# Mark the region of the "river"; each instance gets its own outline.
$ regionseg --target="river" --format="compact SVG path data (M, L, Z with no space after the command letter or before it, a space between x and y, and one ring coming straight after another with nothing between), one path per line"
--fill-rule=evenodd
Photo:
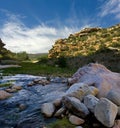
M26 75L18 74L19 75L11 76L5 76L1 79L0 80L0 84L2 83L6 83L10 82L12 84L16 86L22 86L22 89L16 92L12 93L13 96L5 100L1 100L0 103L0 128L42 128L44 127L55 120L55 118L49 119L44 118L44 117L41 113L41 106L42 104L47 102L51 102L58 98L62 97L67 89L68 89L67 84L67 80L66 78L56 77L50 78L50 82L49 84L44 86L40 84L36 84L32 86L28 86L28 84L37 79L46 79L46 77L34 76L30 75ZM20 109L20 105L24 105L25 107L24 111ZM0 90L4 90L5 89L9 87L1 87Z

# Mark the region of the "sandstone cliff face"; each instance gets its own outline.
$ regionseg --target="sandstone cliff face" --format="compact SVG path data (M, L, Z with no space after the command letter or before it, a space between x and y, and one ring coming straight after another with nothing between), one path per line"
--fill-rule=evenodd
M57 40L52 48L53 49L50 49L48 57L51 58L58 58L63 56L67 57L80 56L85 56L93 54L97 51L107 49L111 50L115 50L116 52L120 53L120 24L118 24L109 28L86 28L82 30L81 31L74 34L71 34L68 38L62 39Z

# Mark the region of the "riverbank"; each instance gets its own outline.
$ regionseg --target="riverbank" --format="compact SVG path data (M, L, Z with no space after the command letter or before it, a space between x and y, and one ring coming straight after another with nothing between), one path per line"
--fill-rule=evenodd
M62 68L55 66L47 65L46 63L42 64L38 63L27 62L23 62L18 65L20 66L16 65L1 66L0 70L1 69L5 69L1 72L6 75L7 73L7 75L11 74L15 75L16 74L28 74L32 75L47 76L61 76L68 77L72 76L72 74L77 70L75 69L71 69L67 67L66 68Z

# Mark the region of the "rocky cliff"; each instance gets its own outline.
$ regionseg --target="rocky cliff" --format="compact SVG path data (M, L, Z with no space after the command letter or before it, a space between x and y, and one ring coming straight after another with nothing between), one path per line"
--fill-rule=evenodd
M117 25L107 28L86 28L82 30L81 31L74 34L70 34L70 36L68 38L62 39L57 40L53 46L52 49L50 49L48 57L50 58L54 58L65 57L82 56L87 56L93 54L98 51L107 49L108 50L114 50L119 53L120 53L120 24L117 24Z

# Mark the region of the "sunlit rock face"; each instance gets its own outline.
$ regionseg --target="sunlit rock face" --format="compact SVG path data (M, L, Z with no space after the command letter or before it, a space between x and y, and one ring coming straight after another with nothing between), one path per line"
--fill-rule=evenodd
M95 63L91 63L87 65L82 67L83 68L79 68L75 74L69 79L68 78L68 83L72 85L72 84L80 82L90 85L97 87L99 90L98 97L105 97L107 94L111 89L116 90L120 92L120 73L116 73L109 70L104 66L100 64Z

